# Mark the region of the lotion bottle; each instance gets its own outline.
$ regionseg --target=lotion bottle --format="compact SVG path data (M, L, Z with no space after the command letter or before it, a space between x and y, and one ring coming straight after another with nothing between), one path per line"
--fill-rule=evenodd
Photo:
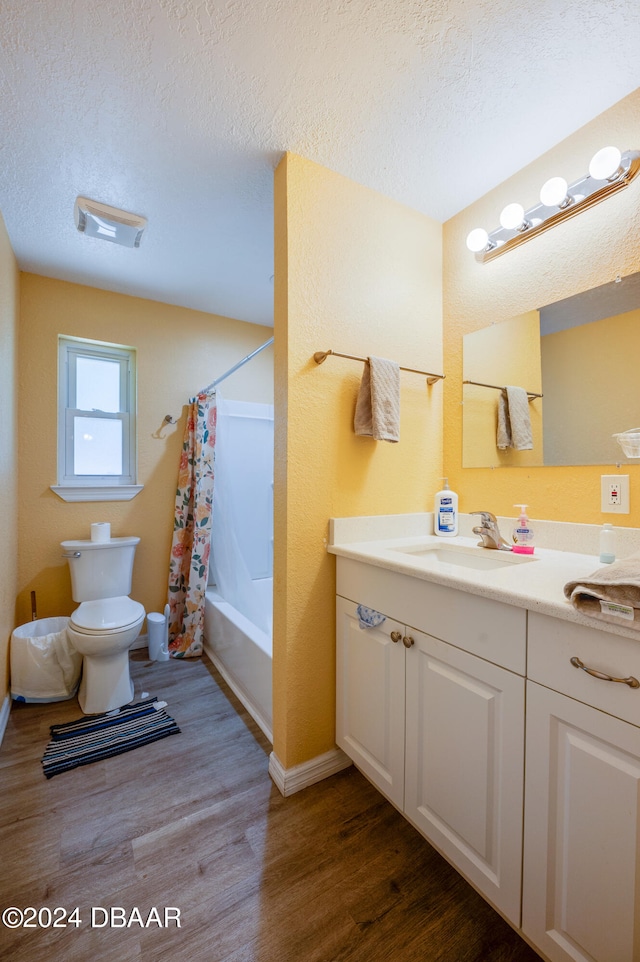
M458 495L449 489L448 478L443 478L444 484L443 489L436 493L434 507L434 531L436 535L443 537L452 537L457 535L458 531Z

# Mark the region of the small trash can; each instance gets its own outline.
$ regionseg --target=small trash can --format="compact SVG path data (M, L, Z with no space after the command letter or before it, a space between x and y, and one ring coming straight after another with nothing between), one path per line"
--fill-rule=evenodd
M149 659L152 660L164 661L169 659L168 644L168 605L164 614L153 612L147 614L148 643Z
M49 702L66 700L74 696L78 687L82 664L82 655L75 650L67 638L68 617L52 617L32 621L17 628L12 632L10 648L11 693L13 699L20 702Z

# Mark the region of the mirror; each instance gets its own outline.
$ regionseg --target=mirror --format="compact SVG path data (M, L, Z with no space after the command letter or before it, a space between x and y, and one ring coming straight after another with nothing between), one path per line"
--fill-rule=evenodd
M640 272L463 336L463 467L584 465L640 462L628 459L613 435L640 426L640 393L638 389L640 354ZM531 397L528 405L533 446L530 450L498 449L496 441L498 403L502 387L513 384L542 397Z

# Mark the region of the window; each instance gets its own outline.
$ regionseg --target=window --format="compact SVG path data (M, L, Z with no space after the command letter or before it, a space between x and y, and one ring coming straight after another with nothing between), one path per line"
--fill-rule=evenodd
M58 485L52 489L65 500L129 500L142 488L136 484L136 381L135 348L59 336L58 415Z

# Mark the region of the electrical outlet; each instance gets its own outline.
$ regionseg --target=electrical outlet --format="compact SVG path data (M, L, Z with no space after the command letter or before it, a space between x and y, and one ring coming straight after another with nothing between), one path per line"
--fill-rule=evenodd
M601 477L601 508L602 512L609 513L628 514L630 510L629 497L629 475L605 475Z

